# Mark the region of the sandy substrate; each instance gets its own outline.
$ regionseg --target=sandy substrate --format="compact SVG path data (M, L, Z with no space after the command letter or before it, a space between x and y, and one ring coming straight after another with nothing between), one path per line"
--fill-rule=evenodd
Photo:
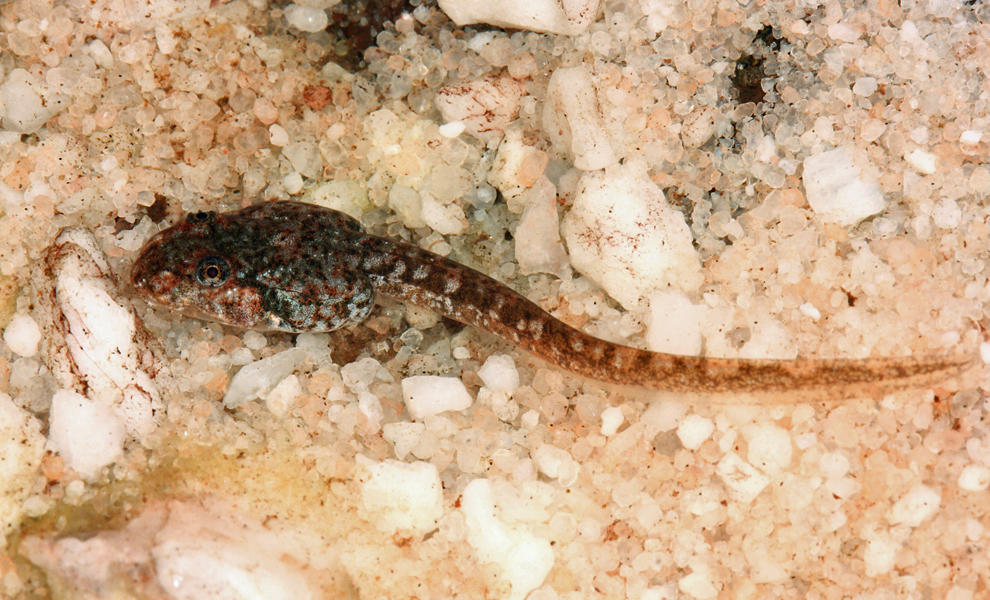
M238 331L151 307L127 291L128 268L145 240L189 211L232 209L263 201L304 200L345 211L375 233L404 239L496 277L569 323L605 339L660 351L745 358L857 357L981 352L989 295L990 137L990 15L980 2L668 2L661 0L411 4L382 33L340 22L362 6L153 0L15 1L0 5L0 523L0 598L636 598L985 598L990 596L990 427L982 361L964 377L894 393L709 397L613 387L580 380L485 333L388 300L364 324L329 334L288 335Z

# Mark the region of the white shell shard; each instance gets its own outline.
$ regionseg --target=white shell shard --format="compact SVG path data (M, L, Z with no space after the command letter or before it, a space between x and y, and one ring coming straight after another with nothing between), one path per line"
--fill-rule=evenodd
M563 220L562 229L573 267L600 286L627 309L635 308L650 293L669 286L689 291L697 287L701 281L699 257L692 244L692 236L682 215L666 203L663 193L649 178L644 165L631 161L601 171L582 175L572 208Z
M160 367L155 365L151 340L138 324L133 309L119 297L116 280L92 233L80 228L66 229L56 238L46 258L47 268L40 297L46 300L39 305L45 333L44 358L62 388L84 394L89 401L110 407L126 428L127 434L141 441L155 429L155 414L162 406L159 390L153 380Z
M614 165L620 157L614 150L607 131L591 73L584 65L556 69L550 79L543 116L543 129L558 151L570 156L576 169L591 171Z
M521 2L514 0L439 0L439 7L459 26L475 23L484 23L495 26L539 32L573 35L581 33L596 19L599 12L600 0L538 0L527 2Z

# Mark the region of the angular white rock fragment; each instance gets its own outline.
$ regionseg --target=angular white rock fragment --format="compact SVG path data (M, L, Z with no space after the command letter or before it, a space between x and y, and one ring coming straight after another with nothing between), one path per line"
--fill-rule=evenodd
M450 121L439 126L438 131L442 136L451 139L455 138L465 131L466 125L461 121Z
M532 457L540 472L549 478L560 480L561 484L568 485L576 479L579 466L567 451L550 444L542 444L533 452Z
M716 472L727 488L732 499L743 504L749 504L756 498L769 483L769 478L761 473L733 452L728 452L716 466Z
M620 158L614 150L605 127L592 77L586 67L582 65L573 67L562 67L553 72L549 82L543 116L543 129L557 150L570 157L575 167L581 170L590 171L614 165Z
M30 493L44 453L44 438L40 432L40 423L27 411L17 406L7 394L0 392L0 536L6 536L16 527L22 517L22 504Z
M924 521L935 514L938 510L941 499L940 492L930 487L922 484L918 484L913 487L893 505L887 519L893 524L902 524L912 527L917 527Z
M807 157L804 161L803 183L809 204L816 214L824 220L838 223L845 226L851 226L870 216L880 213L885 209L885 201L879 184L875 182L868 182L863 179L860 168L856 165L846 149L842 147Z
M948 229L955 229L960 223L963 215L962 210L956 201L950 198L942 198L935 206L931 214L932 220L937 227Z
M567 272L568 258L560 237L555 186L545 177L541 177L536 184L523 193L526 203L514 236L515 256L519 264L521 273L525 275L536 273L549 273L561 277Z
M3 128L29 134L38 129L59 112L66 104L62 98L48 93L47 86L26 70L18 68L10 71L0 87L0 111Z
M225 408L235 408L240 405L260 397L265 394L277 384L303 365L307 359L308 354L305 350L298 348L291 348L263 359L244 365L232 378L223 400Z
M689 297L680 290L661 290L649 295L649 309L645 339L647 348L652 351L695 356L701 353L703 344L702 325L709 311L705 306L692 303Z
M710 574L707 569L696 569L691 573L678 580L678 589L693 598L700 600L708 600L718 597L718 591L713 582Z
M519 213L520 207L517 198L541 179L549 159L548 155L532 145L523 128L517 126L508 128L498 146L495 158L487 177L488 182L504 195L511 211Z
M693 450L697 449L710 437L714 430L714 424L711 419L695 414L690 414L678 425L676 433L682 444L686 449Z
M925 175L929 175L935 173L937 169L937 157L932 153L918 149L914 149L905 156L906 161L918 172Z
M407 228L414 229L426 226L426 222L423 217L422 202L419 192L407 186L397 183L392 186L389 192L388 200L389 206L400 219Z
M467 231L468 223L463 210L460 206L454 203L445 204L440 202L431 194L423 193L421 197L421 214L425 224L438 233L445 235L458 235Z
M505 354L496 354L488 357L478 371L479 376L486 387L494 391L512 393L519 387L519 374L512 357Z
M321 173L323 164L321 155L318 147L316 143L309 141L297 141L286 144L282 149L281 152L289 161L294 169L307 178L314 179Z
M563 220L562 229L574 268L599 285L627 309L636 308L647 295L667 286L690 290L696 288L702 280L698 255L692 244L692 236L682 215L666 203L663 193L648 177L645 165L633 160L601 172L587 173L581 177L573 206Z
M970 464L963 468L958 478L958 484L960 488L966 491L980 491L987 490L990 485L990 468L982 465L974 464Z
M92 400L71 390L58 390L51 400L48 446L63 458L67 466L87 480L94 479L103 467L114 462L122 455L125 438L125 429L123 421L107 403Z
M822 476L828 479L835 479L843 477L848 473L850 465L848 458L841 452L829 452L821 455L819 459L819 465Z
M291 374L284 378L268 393L265 399L266 406L271 413L278 417L284 416L288 413L296 399L304 394L303 390L298 377L294 374Z
M464 130L485 143L494 144L503 136L505 129L517 115L523 91L522 84L506 75L488 77L481 79L445 87L436 92L435 103L445 122L459 121L464 125Z
M400 460L404 459L420 442L422 437L426 430L425 424L417 422L412 422L403 421L385 424L382 428L382 435L385 440L392 444L396 457Z
M647 410L642 414L641 421L646 427L646 438L653 438L657 433L670 431L677 428L687 411L687 405L681 402L675 401L663 401L659 400L651 403Z
M892 570L895 564L897 553L901 546L887 534L875 534L875 536L868 538L864 554L864 560L867 576L876 577L887 573Z
M584 32L597 17L599 10L600 0L534 0L527 2L520 2L516 0L439 0L439 7L459 26L475 23L484 23L500 27L540 32L573 35Z
M39 304L45 325L45 360L62 388L83 391L100 406L111 405L124 421L128 434L141 440L155 429L155 412L161 408L161 399L156 385L152 380L160 368L151 350L154 343L137 323L134 311L119 295L116 279L92 233L79 227L61 231L46 256L47 271L42 284L54 290L41 296L47 300Z
M982 139L983 135L982 131L978 130L964 130L960 135L960 142L964 145L974 145L979 144Z
M460 378L424 375L404 378L401 382L402 393L409 415L418 420L448 411L461 411L471 406L473 400Z
M815 321L821 318L821 313L813 304L809 302L805 302L798 307L801 313Z
M624 417L620 408L612 406L602 411L601 418L601 426L600 431L603 436L609 437L615 434L624 421Z
M540 586L554 564L554 557L549 541L539 537L518 526L510 527L496 516L493 489L488 479L476 479L467 485L461 494L461 509L464 515L468 541L475 550L480 560L485 563L493 563L498 569L502 579L507 583L511 591L507 596L510 600L523 600L529 592Z
M356 459L359 469L357 478L361 495L361 509L365 517L381 531L392 534L400 532L421 535L436 528L437 523L443 513L442 487L437 467L430 463L420 461L409 463L390 459L378 462L359 455Z
M291 26L301 31L313 33L320 32L326 29L329 21L326 12L320 8L313 7L295 4L290 4L283 9L287 23Z
M4 330L3 337L4 342L13 353L25 357L32 357L37 353L39 344L41 340L41 331L36 321L28 314L19 312L14 315Z
M282 147L289 143L289 135L285 128L274 122L269 128L269 141L273 146Z
M743 432L748 444L747 455L747 461L763 471L770 474L778 473L790 466L792 455L792 445L790 435L787 430L773 424L761 424L744 427Z

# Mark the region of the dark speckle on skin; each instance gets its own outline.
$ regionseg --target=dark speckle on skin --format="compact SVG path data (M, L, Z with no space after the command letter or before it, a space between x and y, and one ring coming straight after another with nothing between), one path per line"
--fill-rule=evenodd
M928 384L949 377L970 364L970 356L841 359L757 360L708 358L657 353L603 341L564 323L503 284L479 272L409 244L367 234L355 219L334 210L296 202L265 203L229 213L198 212L152 238L141 252L133 268L132 281L141 296L178 313L243 328L297 332L331 331L367 319L379 294L433 310L450 319L481 328L518 345L557 366L602 381L675 391L714 392L821 390L839 397L880 385L884 388Z

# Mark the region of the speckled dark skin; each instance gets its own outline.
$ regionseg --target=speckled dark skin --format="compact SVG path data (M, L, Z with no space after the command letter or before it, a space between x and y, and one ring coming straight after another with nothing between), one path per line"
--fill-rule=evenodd
M221 214L201 212L189 215L183 222L158 234L146 244L133 268L132 281L142 296L179 313L240 327L295 332L333 330L368 317L377 293L433 310L449 318L484 329L570 371L603 381L674 391L711 392L857 389L862 387L924 385L955 374L970 362L969 357L880 358L859 360L801 359L792 361L721 359L655 353L603 341L565 324L503 284L479 272L408 244L366 234L356 220L336 211L297 202L277 202Z

